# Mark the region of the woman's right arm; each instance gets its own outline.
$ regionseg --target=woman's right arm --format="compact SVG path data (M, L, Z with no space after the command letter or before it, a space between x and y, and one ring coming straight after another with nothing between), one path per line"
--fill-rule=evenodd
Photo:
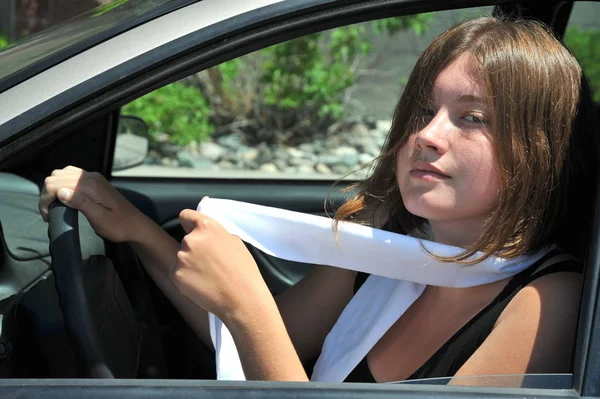
M147 271L154 281L185 319L194 331L207 346L212 347L209 329L207 312L202 309L181 293L171 280L170 272L176 260L180 245L156 223L142 213L126 199L100 174L86 171L72 166L59 170L55 170L45 181L39 204L40 214L47 222L48 208L53 201L57 199L84 214L98 235L113 242L129 242ZM353 285L356 272L325 266L316 266L313 271L292 287L276 297L276 302L289 335L302 362L317 357L325 338L353 294Z

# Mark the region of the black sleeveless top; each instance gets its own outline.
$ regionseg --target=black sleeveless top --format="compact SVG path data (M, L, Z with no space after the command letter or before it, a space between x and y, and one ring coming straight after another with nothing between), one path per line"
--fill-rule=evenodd
M548 274L560 272L582 272L582 263L569 259L560 260L546 267L542 267L546 261L551 262L551 258L561 255L561 251L553 250L527 269L513 277L498 296L487 306L460 329L428 360L408 378L408 380L429 378L446 377L452 377L481 345L491 332L501 313L516 294L524 287L536 279ZM344 382L376 382L371 373L365 357L348 376ZM356 276L354 293L356 293L369 276L364 273L360 273Z

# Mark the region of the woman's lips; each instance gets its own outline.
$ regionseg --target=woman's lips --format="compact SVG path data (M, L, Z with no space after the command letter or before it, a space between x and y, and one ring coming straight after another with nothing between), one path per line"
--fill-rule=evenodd
M437 181L449 179L450 177L441 173L436 172L431 170L419 169L415 169L410 171L410 176L414 178L426 181Z

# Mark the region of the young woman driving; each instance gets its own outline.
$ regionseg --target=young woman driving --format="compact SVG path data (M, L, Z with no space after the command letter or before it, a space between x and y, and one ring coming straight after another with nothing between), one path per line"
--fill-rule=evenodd
M560 224L567 187L569 145L580 97L581 68L571 54L547 30L535 22L485 17L455 26L436 38L418 60L395 111L392 127L372 175L364 181L358 194L338 209L335 222L348 220L465 249L461 255L443 260L468 265L491 256L511 259L536 252L544 245L552 243ZM49 206L56 198L83 213L99 235L114 242L129 242L154 280L206 345L212 347L206 311L217 315L229 329L237 345L246 379L308 381L305 366L315 361L331 328L367 276L343 269L319 265L294 287L273 299L254 260L242 242L209 217L193 210L181 211L180 220L187 235L180 245L119 194L102 176L70 166L54 172L46 179L40 202L40 212L46 220ZM345 381L386 381L449 376L569 372L582 284L579 264L555 249L515 277L468 288L428 287L372 348ZM399 268L403 257L398 253Z

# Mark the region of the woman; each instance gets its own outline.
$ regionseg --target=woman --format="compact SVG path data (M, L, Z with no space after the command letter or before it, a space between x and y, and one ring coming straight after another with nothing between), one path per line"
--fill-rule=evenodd
M569 146L580 95L581 68L567 50L542 27L532 22L482 18L453 27L435 40L419 59L396 108L392 128L372 176L363 183L360 193L337 210L336 221L350 220L463 248L464 253L444 261L470 264L492 255L507 258L528 255L554 240L561 221L571 168ZM216 314L228 327L236 343L247 379L282 380L308 380L304 366L317 359L326 336L366 276L342 269L319 266L300 282L274 300L244 244L208 216L188 209L179 214L186 236L180 245L123 198L102 176L69 166L46 179L39 210L46 219L48 206L56 198L84 213L97 233L108 240L130 243L155 281L206 345L211 346L206 311ZM387 381L444 376L569 372L581 287L580 267L556 250L516 277L470 288L428 287L374 346L346 381Z

